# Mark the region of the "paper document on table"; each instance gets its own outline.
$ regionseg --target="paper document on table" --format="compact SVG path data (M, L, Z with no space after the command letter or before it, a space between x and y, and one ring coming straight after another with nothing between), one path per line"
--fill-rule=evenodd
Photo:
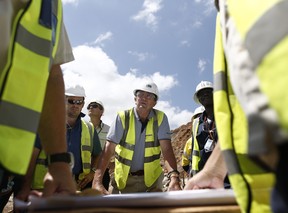
M232 189L204 189L202 190L193 190L181 191L163 192L141 193L119 194L106 195L86 196L55 196L47 198L32 198L28 209L39 210L50 210L54 209L58 210L63 209L83 209L99 207L142 207L146 208L153 207L186 206L193 206L216 205L235 205L236 203L234 193Z

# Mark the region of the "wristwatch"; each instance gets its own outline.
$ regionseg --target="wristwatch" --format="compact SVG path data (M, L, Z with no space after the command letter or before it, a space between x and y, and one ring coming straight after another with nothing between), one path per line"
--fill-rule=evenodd
M53 163L58 162L64 162L69 164L71 168L71 170L74 166L74 158L73 153L69 152L63 152L65 153L60 153L52 154L47 156L47 164L48 166Z

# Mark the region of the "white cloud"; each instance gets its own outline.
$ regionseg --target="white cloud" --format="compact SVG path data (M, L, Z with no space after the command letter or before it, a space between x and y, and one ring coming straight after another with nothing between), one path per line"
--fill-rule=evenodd
M203 59L199 59L198 62L198 68L200 71L201 72L202 72L206 69L207 61Z
M63 6L65 4L69 4L78 5L78 4L80 0L62 0Z
M111 40L113 35L112 32L109 31L103 34L100 34L93 43L93 44L101 46L104 46L104 43L103 42L107 40Z
M171 128L174 129L190 121L193 112L184 111L172 106L169 102L162 99L161 95L168 93L172 88L178 84L177 80L173 76L167 75L163 75L159 72L156 72L150 75L145 75L137 76L137 69L133 68L124 75L120 74L117 67L112 59L99 47L91 47L84 45L73 48L73 52L76 60L62 66L63 70L65 83L68 84L78 83L84 86L86 93L86 103L83 109L83 113L87 113L86 107L88 103L94 99L100 100L103 102L105 109L103 120L105 123L110 124L115 118L117 111L127 109L135 106L133 94L133 90L144 81L153 80L158 86L160 95L160 99L157 104L156 108L165 112L168 117Z
M138 21L145 21L146 25L152 29L154 32L158 27L158 19L159 19L156 15L156 14L160 9L161 11L162 6L161 4L162 0L145 0L143 4L143 9L136 14L136 15L132 17L133 20Z
M194 29L195 28L198 28L202 26L203 25L202 21L198 20L194 21L192 25Z
M190 41L186 40L182 40L180 43L182 47L183 46L190 47L191 45Z
M144 61L149 57L149 53L145 52L146 53L140 53L136 51L129 51L127 52L133 56L136 56L138 61Z
M214 0L193 0L196 2L194 3L203 4L204 8L204 12L202 12L206 15L210 15L211 13L216 11L216 9L214 5Z
M205 15L209 15L216 11L216 8L214 4L214 0L208 0L210 1L205 1L205 8L204 13Z

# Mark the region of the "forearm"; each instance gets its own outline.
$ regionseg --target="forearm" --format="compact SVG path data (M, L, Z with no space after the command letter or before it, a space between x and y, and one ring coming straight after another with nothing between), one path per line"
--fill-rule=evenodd
M171 143L172 142L166 141L160 141L161 148L162 154L165 160L165 164L168 171L168 172L172 170L177 170L177 164L173 150Z
M91 169L94 169L95 170L97 166L99 159L99 155L95 156L92 156L91 159Z
M205 172L213 174L218 177L224 179L227 174L227 169L220 147L219 140L213 151L211 155L205 165L203 169L204 171Z
M115 148L116 144L112 143L108 141L107 140L105 147L103 151L102 151L97 164L96 171L94 177L94 181L92 181L96 183L102 182L102 180L104 173L110 162L110 160L112 156L114 153Z
M49 154L65 152L67 151L66 138L65 120L66 112L65 106L64 85L63 77L60 65L53 65L51 70L47 84L46 93L38 131L41 139L42 144L46 153Z

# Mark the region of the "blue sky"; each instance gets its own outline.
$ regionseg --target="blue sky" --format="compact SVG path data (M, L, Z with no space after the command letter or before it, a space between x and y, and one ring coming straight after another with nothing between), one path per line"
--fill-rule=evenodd
M75 0L63 0L64 20L73 50L75 61L62 66L64 74L65 84L73 84L77 82L83 85L86 91L86 103L94 99L100 100L104 103L105 111L103 119L105 123L110 124L116 116L116 112L134 106L133 90L143 81L152 80L159 86L160 98L155 108L162 110L167 114L171 129L174 129L190 121L193 111L197 106L192 97L198 83L202 80L214 81L212 72L213 66L214 36L216 12L212 0ZM88 112L83 108L84 113Z

